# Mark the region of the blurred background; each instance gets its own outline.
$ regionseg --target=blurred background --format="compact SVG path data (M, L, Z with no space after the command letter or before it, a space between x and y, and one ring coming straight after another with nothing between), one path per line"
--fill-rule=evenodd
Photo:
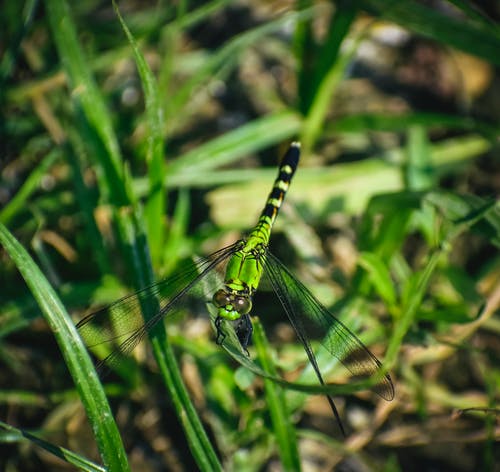
M495 203L500 185L498 126L500 105L500 4L496 1L244 1L118 1L128 35L110 1L3 1L1 29L0 220L33 258L75 320L143 285L150 266L155 278L173 277L193 255L206 255L237 240L255 225L285 149L292 139L303 143L300 165L273 233L271 250L332 312L346 323L389 369L397 391L390 403L365 390L336 400L349 435L342 439L325 397L285 392L301 466L304 471L499 471L500 302L499 211ZM11 256L0 248L0 421L99 462L99 453L81 401L54 336ZM224 470L293 470L280 454L261 379L240 367L216 345L208 319L197 317L168 323L169 338L190 397ZM136 349L126 371L115 372L103 382L132 471L182 471L200 468L147 346ZM259 312L280 370L293 379L307 361L273 295L262 291ZM4 427L0 435L0 469L7 471L74 470L73 466Z

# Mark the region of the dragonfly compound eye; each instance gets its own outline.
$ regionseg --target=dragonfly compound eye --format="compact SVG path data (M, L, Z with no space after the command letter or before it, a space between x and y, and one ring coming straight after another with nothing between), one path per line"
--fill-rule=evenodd
M242 315L249 313L252 307L252 303L250 299L246 297L236 297L234 300L234 307L236 311Z
M218 307L223 307L232 303L230 302L232 301L230 296L224 289L220 289L214 294L213 299L213 303Z

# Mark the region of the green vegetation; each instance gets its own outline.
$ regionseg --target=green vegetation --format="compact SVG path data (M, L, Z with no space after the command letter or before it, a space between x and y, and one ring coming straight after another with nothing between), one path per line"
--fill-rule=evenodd
M6 3L1 21L5 38L0 65L2 111L0 170L0 435L0 470L48 470L65 461L84 470L273 470L279 463L284 470L330 470L345 460L371 470L424 470L427 464L452 470L493 470L498 458L499 348L499 274L498 129L494 67L499 64L500 30L493 19L466 1L449 2L449 10L434 10L415 1L299 2L284 11L281 2L244 3L224 1L102 4L50 0ZM251 357L218 347L203 304L193 303L153 329L147 339L105 377L99 376L74 324L87 313L158 280L172 278L192 260L233 243L253 227L287 143L295 139L302 141L301 165L272 234L271 249L314 295L375 353L394 380L396 395L391 403L347 380L335 359L314 340L319 365L328 386L320 386L272 291L260 286L253 306L254 344L248 347ZM346 424L347 441L340 435L323 394L333 395ZM110 345L98 344L89 350L99 360L110 354Z

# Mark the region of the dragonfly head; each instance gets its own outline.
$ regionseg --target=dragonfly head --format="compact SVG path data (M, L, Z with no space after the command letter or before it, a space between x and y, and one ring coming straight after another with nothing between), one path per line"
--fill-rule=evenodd
M249 313L252 307L252 303L249 295L245 293L241 293L225 289L219 289L214 295L212 300L214 304L218 309L218 316L225 319L233 321L239 319L240 317Z

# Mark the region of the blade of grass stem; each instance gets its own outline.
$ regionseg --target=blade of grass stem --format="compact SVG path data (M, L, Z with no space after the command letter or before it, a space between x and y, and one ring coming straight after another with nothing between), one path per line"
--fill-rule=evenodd
M75 191L74 194L82 212L82 216L89 243L92 247L92 255L98 266L101 274L111 274L111 268L106 252L104 242L96 223L94 216L94 212L97 202L97 196L92 194L91 190L86 186L82 172L81 162L84 161L83 155L85 154L84 145L80 137L81 136L71 130L68 135L73 146L66 146L67 160L72 170L72 179ZM82 157L78 158L74 150Z
M440 12L435 8L429 7L413 0L362 0L361 5L374 15L394 22L417 33L484 59L496 65L500 65L500 56L498 52L500 48L500 34L484 22L476 22L477 18L472 19L465 17L453 17Z
M60 447L50 443L36 436L25 430L13 427L1 421L0 422L0 428L11 434L10 443L14 440L21 441L26 440L50 453L66 462L75 466L82 470L90 472L106 472L107 469L86 459L83 457L63 447Z
M273 144L279 143L296 135L300 128L301 120L298 114L290 110L275 113L253 121L206 143L172 161L167 170L167 178L184 174L189 174L193 172L204 172L235 161L244 156Z
M320 135L323 128L327 114L331 107L331 102L333 94L344 76L346 69L354 56L358 45L362 38L360 34L347 49L339 55L336 62L326 71L324 76L318 85L317 91L314 97L303 125L301 133L301 141L305 154L312 148Z
M39 164L28 177L21 187L10 201L0 212L0 222L4 224L8 224L18 211L24 208L29 197L38 187L42 178L61 154L60 149L56 148L47 154Z
M305 19L298 22L295 35L295 48L299 63L298 82L300 109L304 116L308 114L323 81L338 60L340 47L355 17L356 9L351 2L336 2L335 12L330 16L330 24L326 27L327 34L321 45L317 45L314 39L313 24L314 19ZM309 7L313 5L311 1L300 2L302 8Z
M423 126L415 125L409 128L407 134L407 145L406 154L407 156L405 170L405 180L406 188L411 191L422 191L430 189L434 186L435 175L433 169L433 164L431 160L430 144L427 135L426 129Z
M272 380L264 378L264 385L265 389L266 403L270 413L272 424L279 452L282 462L283 469L287 471L300 471L301 467L295 428L291 421L291 416L287 406L284 389ZM258 317L253 317L252 322L254 328L253 337L254 344L257 351L258 358L264 371L274 376L278 376L271 355L271 350L262 326Z
M144 92L147 129L147 141L146 160L148 167L149 187L147 200L145 208L145 215L147 226L148 241L153 263L159 263L164 241L165 228L163 224L166 202L166 193L163 183L165 175L163 127L163 112L160 102L156 80L151 70L139 48L132 34L125 23L114 0L113 6L122 27L132 48Z
M77 34L67 2L63 0L46 0L46 6L53 36L66 73L77 110L81 108L91 130L97 135L103 146L104 152L97 153L106 181L106 189L109 193L110 200L117 205L126 205L129 201L129 197L123 193L123 186L119 184L123 178L124 170L121 154L110 116L101 94L91 74L90 67L84 56L77 38Z

